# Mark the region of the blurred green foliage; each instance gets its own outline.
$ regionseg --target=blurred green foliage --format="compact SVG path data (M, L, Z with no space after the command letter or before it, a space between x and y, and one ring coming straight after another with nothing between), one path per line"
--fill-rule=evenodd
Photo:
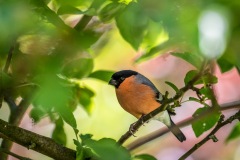
M237 138L239 138L240 134L240 123L238 122L234 127L229 135L226 140L226 142L228 142Z
M141 62L159 55L166 52L174 52L173 55L180 57L199 69L203 60L199 46L198 20L202 11L213 6L220 6L226 10L229 26L226 49L217 62L223 72L228 71L236 66L240 71L240 56L239 52L240 48L240 20L238 15L240 15L240 2L237 0L228 1L224 0L200 1L193 1L189 2L184 0L173 1L165 0L140 0L136 1L99 0L21 0L0 1L0 64L3 69L11 46L15 46L9 73L0 72L1 84L1 95L7 95L15 98L20 97L24 97L29 94L34 94L33 107L30 115L36 123L44 117L49 116L52 122L56 124L52 137L58 142L62 144L66 144L66 137L63 121L69 124L77 133L77 124L73 113L79 105L89 112L92 100L95 92L80 83L84 79L92 78L108 82L113 71L98 70L94 70L94 59L97 54L98 50L105 47L100 45L92 47L97 44L107 44L101 36L110 29L104 26L106 24L117 27L121 35L135 50L144 53L135 62ZM92 154L103 159L115 159L119 156L122 159L131 159L129 153L122 147L119 151L116 146L116 142L110 139L93 140L90 138L81 143L75 140L79 157L84 157L83 153ZM205 131L209 129L217 122L220 115L216 114L192 125L197 137ZM200 89L200 93L207 99L211 99L208 84L212 84L217 83L217 79L212 75L206 75L196 83L205 85ZM74 28L66 24L66 19L73 15L78 15L81 19ZM185 85L196 75L197 71L189 71L184 80ZM135 159L155 159L147 155L135 156ZM194 115L204 112L208 106L206 106L197 110ZM169 85L176 91L179 89L171 82L165 82ZM107 154L106 150L111 150L112 155ZM88 149L82 152L85 146ZM203 103L199 100L193 100Z

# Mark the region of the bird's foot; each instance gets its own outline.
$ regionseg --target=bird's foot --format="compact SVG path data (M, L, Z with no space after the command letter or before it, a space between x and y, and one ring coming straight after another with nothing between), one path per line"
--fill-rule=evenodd
M134 134L137 130L134 128L137 122L135 122L131 124L129 130L130 133L135 137L136 137Z
M133 134L137 131L139 130L135 129L135 125L138 123L136 122L141 121L142 125L144 126L145 121L144 123L144 115L145 117L144 113L139 119L138 121L133 123L130 125L129 132L135 137L137 137ZM147 123L150 121L145 122Z

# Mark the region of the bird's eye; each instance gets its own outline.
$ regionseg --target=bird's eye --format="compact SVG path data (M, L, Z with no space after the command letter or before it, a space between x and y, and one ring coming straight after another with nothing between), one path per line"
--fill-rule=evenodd
M123 77L120 78L122 81L126 79Z

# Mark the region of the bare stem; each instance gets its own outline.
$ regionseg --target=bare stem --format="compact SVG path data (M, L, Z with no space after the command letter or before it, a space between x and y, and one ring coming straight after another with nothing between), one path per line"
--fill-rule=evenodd
M7 59L3 70L5 73L8 73L8 70L11 63L13 53L15 46L15 41L11 46L9 50Z
M85 29L85 28L92 18L92 16L84 15L81 19L76 25L74 28L78 31L81 31Z

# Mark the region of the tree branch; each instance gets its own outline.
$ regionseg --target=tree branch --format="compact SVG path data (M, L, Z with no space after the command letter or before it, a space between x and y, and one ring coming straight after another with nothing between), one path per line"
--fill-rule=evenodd
M50 157L54 159L63 160L67 160L65 159L71 160L75 160L76 156L76 151L73 150L56 143L53 139L46 137L40 135L24 129L17 127L6 122L0 119L0 132L10 140L19 144L29 149L31 149L38 152Z
M131 151L153 140L169 132L169 129L167 128L162 128L158 130L145 136L140 138L126 146L127 149ZM178 127L183 127L188 125L204 117L208 116L213 113L215 112L213 111L215 110L211 109L208 111L204 112L197 117L194 118L192 117L187 118L178 123L177 124ZM234 101L236 102L226 103L221 105L220 110L223 111L229 110L232 109L240 109L240 101Z
M80 20L76 25L74 28L75 29L78 31L81 31L85 29L85 28L92 18L92 16L84 15L83 16Z
M9 123L15 125L15 126L19 126L20 123L23 117L24 116L27 109L31 103L32 97L32 95L24 99L22 99L17 108L15 111L15 112L12 113L9 118Z
M222 114L221 116L218 122L218 123L214 129L203 139L198 143L194 145L191 149L182 156L178 159L180 160L184 160L185 159L190 155L204 144L209 140L212 139L215 143L217 140L217 139L214 134L220 129L224 126L230 123L235 120L240 118L240 109L237 113L230 117L226 120L224 122L224 117Z
M5 101L8 105L10 109L10 113L11 112L10 114L15 111L17 109L17 105L16 104L12 98L8 96L5 96L4 99Z

